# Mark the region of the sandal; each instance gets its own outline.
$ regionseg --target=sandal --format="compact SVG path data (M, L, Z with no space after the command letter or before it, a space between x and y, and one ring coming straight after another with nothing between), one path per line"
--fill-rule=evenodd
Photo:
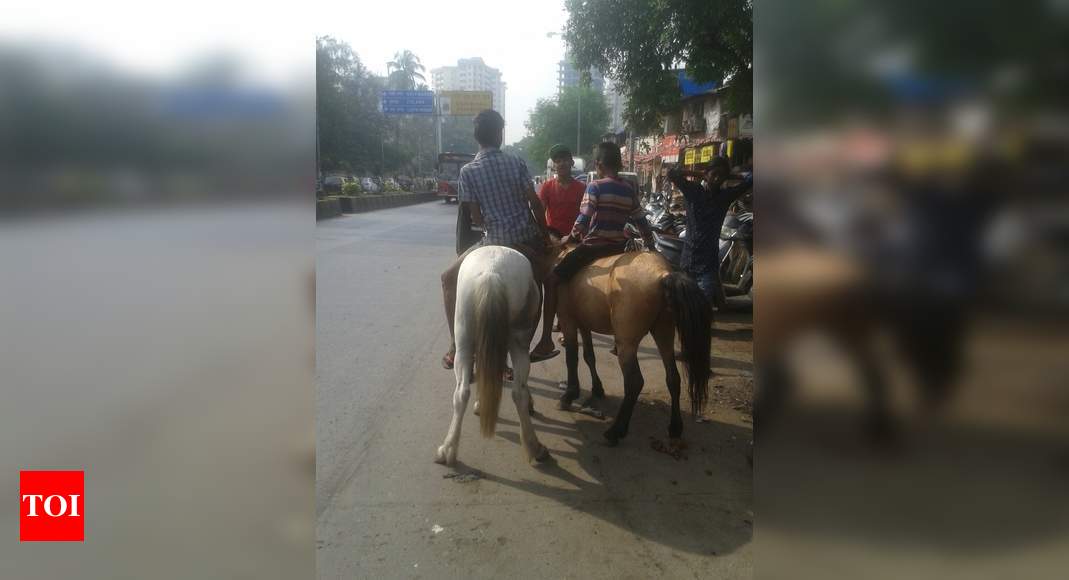
M454 361L455 353L448 353L444 355L441 361L442 366L447 370L452 370L454 367Z
M532 351L530 354L530 362L533 363L540 362L551 359L560 354L559 348L554 350L548 353L540 353L536 351Z

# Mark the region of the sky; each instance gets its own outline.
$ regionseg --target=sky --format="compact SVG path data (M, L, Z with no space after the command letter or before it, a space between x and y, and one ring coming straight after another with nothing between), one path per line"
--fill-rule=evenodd
M562 0L511 2L476 0L409 0L403 3L381 2L325 1L306 3L225 2L201 0L165 4L112 0L89 2L59 2L25 3L7 8L0 22L0 42L63 44L127 70L164 77L188 67L197 57L224 52L238 55L260 79L274 83L311 83L314 76L314 38L326 34L349 43L369 70L385 76L387 63L398 50L409 49L420 57L428 72L438 66L455 65L458 58L482 57L489 66L499 69L506 84L506 144L519 140L525 133L524 121L538 99L556 95L556 68L565 51L562 39L545 35L562 29L567 17Z

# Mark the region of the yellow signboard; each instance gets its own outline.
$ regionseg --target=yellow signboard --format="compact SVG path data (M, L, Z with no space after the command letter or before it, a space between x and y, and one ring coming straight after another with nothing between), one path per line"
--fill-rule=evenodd
M701 148L700 162L704 163L710 161L714 155L714 145L708 145Z
M696 155L697 149L688 149L685 154L685 165L693 165L696 160Z
M493 94L489 91L443 91L438 94L441 115L452 116L464 116L473 117L483 110L492 108Z

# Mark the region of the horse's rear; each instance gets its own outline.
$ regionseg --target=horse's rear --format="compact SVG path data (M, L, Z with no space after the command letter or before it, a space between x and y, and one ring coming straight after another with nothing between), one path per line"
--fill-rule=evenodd
M577 372L578 349L577 334L578 330L614 335L618 360L624 376L625 398L615 421L605 435L613 445L627 434L630 416L644 383L637 359L638 347L643 337L652 333L665 368L666 383L672 397L672 414L669 430L670 437L679 438L682 432L680 408L680 377L676 365L674 348L675 334L679 332L688 373L688 387L693 411L699 414L707 397L707 385L709 377L712 315L710 307L694 281L680 272L674 271L663 257L653 252L626 253L597 260L580 272L560 289L558 310L565 339L568 387L561 399L561 408L567 408L579 395ZM595 374L593 350L585 339L583 356L592 372L596 395L600 381Z
M507 359L511 355L514 369L513 398L520 416L521 437L529 457L544 461L549 455L536 438L530 419L530 394L526 384L530 365L528 348L537 322L541 297L528 260L519 252L502 246L487 246L475 250L465 258L458 275L456 312L454 321L456 349L454 369L456 380L454 396L454 415L444 442L436 454L436 462L452 464L456 461L461 425L470 395L469 385L472 371L476 370L476 378L482 434L487 437L494 435Z

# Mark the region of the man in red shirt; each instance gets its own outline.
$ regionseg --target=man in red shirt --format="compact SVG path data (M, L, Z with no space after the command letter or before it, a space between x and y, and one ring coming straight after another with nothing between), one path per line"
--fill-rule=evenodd
M583 183L572 178L571 171L574 164L572 154L566 146L558 144L550 148L550 158L554 166L555 177L543 183L539 191L538 196L546 210L546 219L549 229L558 237L563 237L570 232L579 213L580 205L586 188Z
M585 184L572 178L571 172L574 164L572 154L566 146L559 144L551 148L549 154L556 176L542 184L538 196L546 210L546 220L548 228L557 238L562 238L571 232L580 211L580 207L585 191ZM539 345L531 355L531 361L536 362L553 357L558 351L552 348L551 332L555 310L543 308L543 330ZM555 304L555 286L546 285L544 304Z

